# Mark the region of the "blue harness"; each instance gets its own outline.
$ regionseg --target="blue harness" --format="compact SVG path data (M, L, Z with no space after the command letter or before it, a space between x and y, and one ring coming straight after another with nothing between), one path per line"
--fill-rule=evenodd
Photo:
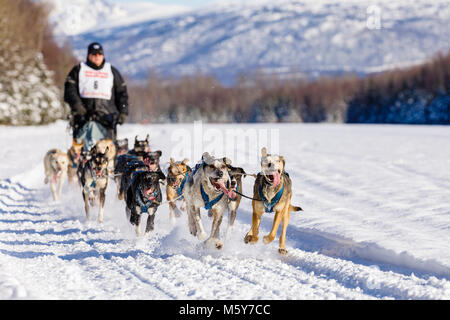
M218 201L220 201L223 196L223 193L222 193L217 197L210 201L209 198L209 197L204 190L202 184L201 185L201 192L202 198L205 204L205 206L204 208L208 210L212 208Z
M273 211L274 206L278 203L282 195L284 188L284 184L275 196L270 202L265 198L263 193L262 186L260 186L259 190L259 194L262 200L266 210L266 212L272 213Z
M183 180L180 185L177 189L177 195L180 196L182 195L182 192L184 188L184 186L189 176L189 171L187 171L186 174L185 178ZM179 198L181 199L185 198L183 197Z

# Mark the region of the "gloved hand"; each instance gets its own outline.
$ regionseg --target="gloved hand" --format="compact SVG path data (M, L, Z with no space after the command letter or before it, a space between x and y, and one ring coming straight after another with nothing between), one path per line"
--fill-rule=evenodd
M120 115L118 120L117 123L121 125L124 123L125 123L127 116L127 115L123 113L121 114Z
M76 115L81 115L81 116L85 115L87 111L86 111L85 107L81 104L78 104L74 106L73 110L73 114Z

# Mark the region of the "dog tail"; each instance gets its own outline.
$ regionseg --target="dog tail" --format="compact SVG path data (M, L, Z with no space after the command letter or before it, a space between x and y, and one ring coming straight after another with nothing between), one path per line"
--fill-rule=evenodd
M289 210L290 212L303 211L303 209L301 207L297 206L290 205Z

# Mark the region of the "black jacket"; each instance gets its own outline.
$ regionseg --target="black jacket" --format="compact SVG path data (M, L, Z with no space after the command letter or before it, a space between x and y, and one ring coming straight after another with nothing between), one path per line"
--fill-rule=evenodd
M126 84L124 80L117 69L111 66L111 69L114 77L114 81L110 100L91 98L81 98L79 91L79 73L81 66L78 64L72 68L66 79L64 89L64 101L68 103L71 109L72 114L76 113L75 110L80 107L86 109L86 114L83 118L79 115L75 116L75 127L81 127L88 120L91 118L99 122L106 127L114 128L119 118L120 114L128 114L128 96ZM105 61L99 67L87 60L86 63L91 68L98 70L103 68Z

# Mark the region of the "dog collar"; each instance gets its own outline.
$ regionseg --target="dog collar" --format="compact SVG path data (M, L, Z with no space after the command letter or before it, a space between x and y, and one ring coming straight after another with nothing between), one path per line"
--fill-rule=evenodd
M210 201L209 198L209 197L204 190L202 184L200 184L200 186L202 198L205 204L205 207L203 207L207 210L211 209L216 203L220 201L223 196L223 193L222 193L217 197Z
M274 206L278 203L281 198L284 189L284 185L283 184L280 190L279 190L275 196L270 202L264 197L262 185L261 185L259 189L259 193L265 207L266 211L267 212L272 213L273 211Z

